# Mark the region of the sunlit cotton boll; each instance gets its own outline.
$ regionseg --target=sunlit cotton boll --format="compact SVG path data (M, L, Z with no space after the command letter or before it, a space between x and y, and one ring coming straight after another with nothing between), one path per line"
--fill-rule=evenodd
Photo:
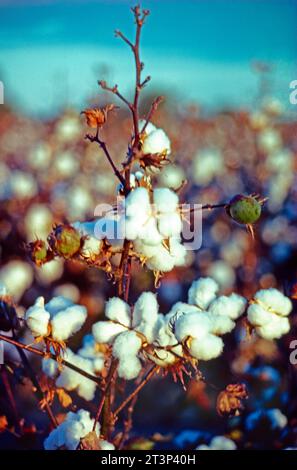
M135 356L126 356L120 360L119 363L117 371L118 372L118 376L127 380L132 380L136 378L139 374L142 368L140 360Z
M33 279L33 270L31 266L27 263L19 260L13 260L4 265L0 271L0 280L5 286L16 302L20 300L26 290L31 286Z
M32 204L29 209L24 218L27 241L31 241L36 238L46 239L51 230L53 223L53 216L48 206L44 204Z
M26 311L25 318L27 325L31 331L33 335L37 337L39 336L43 336L47 335L48 331L48 327L50 318L50 313L45 310L44 303L44 297L40 297L36 299L35 304Z
M139 336L135 331L126 331L117 336L113 344L112 354L116 358L120 360L124 358L132 356L136 357L141 347L142 342Z
M11 175L10 184L12 193L15 197L20 199L27 198L32 198L37 194L38 190L37 182L36 181L31 174L20 171L13 171Z
M94 419L91 419L89 411L80 410L75 413L71 412L67 413L66 418L60 425L51 432L44 442L44 446L45 450L55 450L65 446L68 450L76 450L81 440L82 439L93 430ZM95 431L98 437L100 432L100 425L96 422Z
M212 279L208 277L202 278L193 282L189 290L188 295L188 300L189 304L196 305L203 310L203 309L207 309L210 304L214 299L219 289L218 284Z
M200 339L195 338L191 340L189 350L192 356L199 360L207 361L216 358L221 355L224 345L223 340L219 337L212 334L209 334Z
M142 148L144 154L160 154L164 153L167 155L169 155L171 151L171 146L170 141L168 137L165 132L161 129L156 129L147 134L144 141Z
M223 173L224 169L224 165L221 153L218 149L207 148L199 150L194 158L192 166L191 176L196 184L205 185L209 183L218 175Z
M121 299L117 297L113 297L107 301L105 311L105 316L109 319L117 322L125 326L130 326L131 320L131 313L129 305Z

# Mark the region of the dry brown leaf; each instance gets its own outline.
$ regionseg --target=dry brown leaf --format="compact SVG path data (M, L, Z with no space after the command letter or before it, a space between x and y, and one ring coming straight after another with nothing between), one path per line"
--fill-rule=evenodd
M243 404L242 401L248 398L247 390L245 384L229 384L226 389L219 393L217 400L216 408L219 415L224 416L224 415L231 416L236 416L240 414L243 408Z
M83 450L99 450L101 449L100 445L100 441L95 431L93 431L89 433L81 440L80 444L80 448Z

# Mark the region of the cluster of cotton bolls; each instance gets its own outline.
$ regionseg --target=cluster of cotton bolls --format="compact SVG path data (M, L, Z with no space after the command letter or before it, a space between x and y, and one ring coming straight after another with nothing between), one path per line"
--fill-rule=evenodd
M86 320L87 314L86 308L83 306L74 304L68 299L60 296L52 298L46 305L43 297L38 297L33 305L25 312L25 320L27 325L34 337L45 337L50 335L52 339L58 342L63 342L80 329Z
M91 419L88 411L82 409L75 413L71 412L67 413L66 419L56 428L51 432L44 442L44 446L45 450L56 450L61 448L69 450L76 450L83 438L93 431L94 419ZM100 450L114 450L114 445L104 440L99 440ZM98 438L100 438L100 427L99 423L96 423L95 432Z
M220 335L230 332L235 326L235 321L245 310L246 300L238 295L215 297L219 287L211 278L203 278L193 283L189 291L189 303L177 302L166 316L160 313L156 297L152 292L144 292L136 302L133 309L124 301L116 297L107 301L105 314L108 320L96 322L93 326L93 333L95 340L99 343L107 343L112 345L112 355L119 360L118 376L128 379L135 379L139 374L142 367L140 359L149 360L162 367L170 366L190 356L195 359L209 360L220 355L223 349L223 342Z
M50 378L55 379L56 388L63 388L68 391L76 391L78 395L88 401L92 400L94 398L96 390L96 382L89 379L76 372L72 369L67 367L62 368L57 365L57 362L49 358L44 358L42 362L42 368L44 373ZM75 355L68 347L62 356L68 362L93 375L99 373L104 369L105 361L104 354L96 349L95 341L92 335L87 335L84 339L82 348Z
M224 436L216 436L214 437L213 437L209 444L210 445L203 444L199 445L196 449L197 450L234 450L238 449L234 441Z
M177 194L168 188L158 188L153 191L151 202L149 190L143 187L140 187L129 193L125 201L125 237L129 240L133 241L136 252L140 254L145 260L148 268L155 271L167 272L172 270L174 266L180 266L185 264L186 249L181 242L180 235L182 228L182 221L179 206L179 202Z
M248 320L255 328L258 335L266 339L273 340L271 339L279 338L288 332L290 327L288 316L292 309L292 301L275 288L269 288L271 289L260 290L256 293L247 311Z

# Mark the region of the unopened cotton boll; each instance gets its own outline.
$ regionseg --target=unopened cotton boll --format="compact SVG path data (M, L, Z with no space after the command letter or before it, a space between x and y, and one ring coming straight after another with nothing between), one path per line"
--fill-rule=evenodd
M129 380L135 379L139 374L142 368L140 360L135 356L125 356L124 357L120 359L117 371L118 372L118 376L124 379Z
M97 343L108 343L108 344L112 343L117 336L119 334L127 330L127 328L121 324L110 321L100 321L92 325L92 332L95 339Z
M192 356L199 360L203 360L207 361L218 357L222 353L224 344L221 338L212 334L208 334L200 339L195 338L191 340L189 350Z
M142 148L144 154L159 154L163 153L170 154L171 150L170 140L166 134L162 129L156 129L151 132L145 137L144 142Z
M211 326L211 322L206 312L186 312L178 318L175 323L174 331L176 338L180 341L184 341L187 337L198 338L203 338L210 332Z
M140 338L135 331L126 331L117 336L113 344L112 353L114 357L121 360L123 358L127 356L136 356L141 348L142 342Z
M53 338L59 341L64 341L74 334L81 328L85 321L87 317L87 311L85 307L78 305L74 305L69 307L65 310L59 312L51 319L52 333Z
M189 290L188 295L188 301L189 303L197 306L202 309L207 309L210 304L215 298L219 288L218 284L212 279L207 277L208 278L201 278L198 280L193 282Z
M107 303L106 302L105 312L105 316L109 319L119 323L125 326L130 326L131 320L131 315L130 306L125 302L121 299L117 297L112 297L114 298L109 299Z
M50 318L50 313L44 309L44 298L39 296L36 300L34 305L29 308L26 312L25 316L25 320L28 327L36 338L38 336L43 336L47 335L48 331L48 327Z

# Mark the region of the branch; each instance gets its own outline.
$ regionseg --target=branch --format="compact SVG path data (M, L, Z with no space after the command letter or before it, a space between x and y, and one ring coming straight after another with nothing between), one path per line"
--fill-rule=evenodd
M118 362L117 360L113 360L111 364L109 372L104 389L102 392L101 398L98 406L95 418L93 427L93 431L95 431L96 425L99 421L100 417L106 397L106 395L110 387L117 369Z
M131 111L132 105L120 92L119 92L117 84L112 87L108 86L105 80L99 80L98 83L99 86L104 90L114 94L115 95L128 106L128 107Z
M0 341L2 340L15 346L23 350L26 350L41 357L45 358L49 358L61 363L65 366L69 368L83 376L97 383L98 385L101 384L101 378L95 376L85 371L63 359L51 353L46 353L35 348L30 346L28 346L13 339L4 335L0 334Z
M129 402L134 398L153 376L157 371L159 367L155 364L150 370L146 376L142 381L134 390L122 403L115 411L114 413L114 417L116 418L120 412L124 409Z
M112 158L108 150L105 142L100 140L99 135L99 128L98 128L95 136L88 134L84 137L91 142L95 142L98 143L98 144L105 154L112 168L114 173L122 184L124 185L125 181L123 177L119 171L114 163Z
M153 115L156 111L159 105L164 99L164 97L162 96L157 96L159 97L155 98L151 105L150 111L148 113L145 119L145 123L143 127L140 132L142 134L143 134L147 126Z

